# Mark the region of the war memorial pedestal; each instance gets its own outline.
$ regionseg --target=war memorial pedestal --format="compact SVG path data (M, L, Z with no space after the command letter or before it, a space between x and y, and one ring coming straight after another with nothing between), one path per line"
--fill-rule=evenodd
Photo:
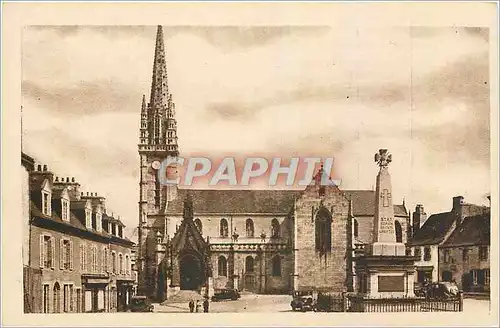
M394 212L391 195L392 189L388 166L392 159L386 149L381 149L375 156L375 160L380 168L377 178L375 202L376 206L373 244L366 245L364 254L356 258L357 293L361 296L391 298L414 297L415 263L417 258L413 256L406 256L405 245L396 239Z

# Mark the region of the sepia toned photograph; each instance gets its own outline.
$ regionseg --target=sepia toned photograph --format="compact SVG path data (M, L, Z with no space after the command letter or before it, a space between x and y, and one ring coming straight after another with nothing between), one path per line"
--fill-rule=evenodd
M497 138L497 124L491 121L498 105L492 101L498 78L491 48L497 48L496 27L465 24L388 24L373 26L358 21L308 24L180 24L154 19L148 24L38 24L25 24L19 31L20 106L13 114L18 116L20 184L20 267L16 268L22 281L22 314L30 316L46 314L68 324L86 317L123 313L122 317L140 315L164 325L169 316L185 314L185 323L203 322L209 314L281 314L309 320L317 316L356 315L434 314L488 317L497 312L491 301L497 294L496 224L497 170L492 140Z

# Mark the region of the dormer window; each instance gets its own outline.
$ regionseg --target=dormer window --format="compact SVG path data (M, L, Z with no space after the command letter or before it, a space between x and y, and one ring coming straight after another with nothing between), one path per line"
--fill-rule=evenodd
M52 214L51 201L52 203L52 193L51 186L48 180L45 180L42 187L41 191L42 201L41 208L42 206L42 212L44 215L51 216Z
M96 230L99 232L103 231L102 230L102 214L99 212L97 212L96 215Z
M87 228L91 228L92 226L92 214L91 209L85 209L86 225Z
M65 199L61 199L61 212L62 220L68 222L70 221L70 206L69 201Z
M51 216L51 196L50 192L46 191L43 191L42 194L42 211L44 215Z
M112 225L112 234L115 235L116 235L116 225L114 222Z
M122 226L118 226L118 235L121 239L123 236L123 230Z

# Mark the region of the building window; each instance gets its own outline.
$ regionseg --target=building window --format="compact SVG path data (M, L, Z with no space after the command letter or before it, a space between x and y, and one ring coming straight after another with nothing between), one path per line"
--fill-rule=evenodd
M359 231L359 227L358 222L355 218L353 221L353 233L355 238L358 238Z
M431 259L431 249L428 245L427 247L424 247L424 261L430 261Z
M98 268L97 253L97 248L94 244L91 249L91 271L95 273L96 272L98 272Z
M443 259L444 263L449 263L450 261L450 251L448 250L444 250Z
M112 225L112 235L116 235L116 224L114 223L112 223L111 227Z
M484 284L485 286L489 286L490 284L490 269L484 269Z
M218 275L221 276L227 276L227 261L225 257L223 256L219 256L218 261Z
M50 288L48 284L44 284L43 287L43 313L48 313L50 312L49 303L49 294Z
M72 312L73 310L72 302L73 296L73 286L70 284L64 284L63 287L63 312Z
M92 226L92 213L90 209L86 209L85 211L86 223L86 228L91 228Z
M227 238L228 236L228 223L226 219L221 219L220 224L220 237Z
M69 201L65 199L61 199L61 210L62 220L68 222L69 222L70 218L70 212Z
M419 262L421 260L422 256L421 252L421 248L419 247L415 247L414 254L414 256L419 258Z
M280 236L280 225L278 220L274 218L271 222L271 238L279 238Z
M97 212L96 215L96 230L100 232L102 231L102 216L101 212Z
M123 238L123 228L120 224L118 227L118 236L121 238Z
M125 255L125 274L130 274L130 266L129 255Z
M123 274L123 256L120 252L119 257L119 274Z
M278 255L277 255L272 258L272 276L281 276L281 257Z
M116 274L117 265L116 260L116 254L113 250L111 255L112 259L112 273Z
M470 251L466 248L463 248L462 253L462 258L463 262L468 262L469 258L469 252L467 251Z
M53 268L54 266L54 257L55 253L54 244L54 237L52 237L48 235L42 235L40 238L40 267L43 268Z
M488 260L488 246L483 246L479 247L479 258L481 261Z
M53 312L56 313L60 313L61 309L60 298L60 286L58 282L56 282L53 289L53 305L54 307Z
M478 277L477 270L471 270L472 282L473 285L478 285Z
M399 221L395 221L395 229L396 241L397 243L401 243L403 242L402 231L402 227Z
M246 273L253 273L254 271L254 260L252 256L247 256L245 262L245 269Z
M254 224L253 220L249 218L249 219L246 220L246 236L250 238L253 238L254 236Z
M50 192L43 191L42 194L42 211L44 215L51 216L51 196Z
M201 221L198 217L194 222L196 227L200 233L201 234L203 234L203 226Z
M408 256L412 256L412 252L411 247L406 247L405 251L405 255Z
M109 267L108 260L108 251L106 247L104 247L102 253L103 253L102 270L103 272L107 272Z
M73 269L72 260L72 244L71 240L63 239L59 242L61 242L60 249L60 269L65 270L71 270Z
M315 250L321 254L330 253L331 251L331 233L332 235L331 227L331 217L329 213L325 208L321 208L316 216L315 227Z
M451 271L443 271L441 275L442 275L442 281L448 282L452 280L452 277L453 275Z
M87 270L87 253L86 246L85 244L81 244L80 247L80 270L85 271Z

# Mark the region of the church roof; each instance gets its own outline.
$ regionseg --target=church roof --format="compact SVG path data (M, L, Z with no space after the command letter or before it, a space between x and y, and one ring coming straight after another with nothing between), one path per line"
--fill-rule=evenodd
M299 190L233 190L229 189L225 190L217 189L178 189L178 194L176 199L169 204L168 214L182 215L183 211L183 202L189 192L193 200L193 206L196 214L221 214L225 213L244 214L254 213L277 214L283 215L288 213L292 210L295 198L300 196L303 191ZM353 203L353 212L354 216L373 216L375 211L375 191L369 190L342 190L348 199L352 199ZM394 205L395 216L408 216L406 209L404 205Z
M483 214L474 216L466 217L459 227L456 228L450 236L443 244L442 246L447 247L457 246L478 245L490 245L490 214Z
M409 243L411 245L429 245L438 244L442 242L456 220L458 218L454 212L445 212L432 215L427 219L422 227L417 231L415 235Z
M182 214L183 210L183 203L189 191L193 201L193 206L195 213L200 214L235 213L236 214L256 213L279 214L287 214L293 207L294 197L299 195L302 191L290 190L231 190L209 189L179 189L176 200L169 204L169 213L178 214Z

